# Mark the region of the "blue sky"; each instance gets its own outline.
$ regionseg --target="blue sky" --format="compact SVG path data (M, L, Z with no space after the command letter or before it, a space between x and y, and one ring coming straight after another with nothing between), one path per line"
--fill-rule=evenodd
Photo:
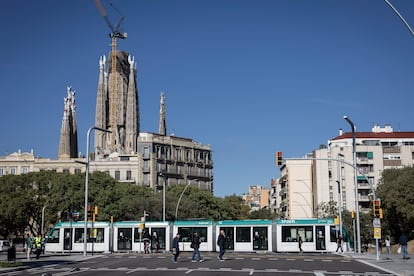
M381 0L262 0L256 1L234 0L120 0L112 2L125 17L122 29L128 33L128 38L118 42L118 49L130 52L137 64L141 122L141 132L158 132L160 90L166 94L167 131L178 136L192 138L201 143L211 145L213 151L215 195L220 196L245 193L249 185L270 186L271 179L280 176L275 163L275 151L282 151L285 157L300 157L337 136L339 127L349 132L349 126L342 116L348 115L360 131L370 131L373 124L391 124L395 131L413 131L414 38L387 4ZM2 0L0 12L2 31L0 50L0 116L2 124L0 139L0 156L19 150L28 151L33 148L37 156L56 158L66 87L71 84L76 91L79 149L85 153L87 129L94 124L95 106L100 56L110 52L109 31L93 0L50 1ZM414 26L414 0L390 0L410 24ZM111 20L116 23L120 17L106 0L102 0Z

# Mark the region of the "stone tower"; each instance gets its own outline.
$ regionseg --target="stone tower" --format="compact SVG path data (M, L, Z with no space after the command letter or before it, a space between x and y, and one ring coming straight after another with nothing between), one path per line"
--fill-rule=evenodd
M101 156L116 152L123 154L134 154L137 150L137 143L140 127L139 116L138 93L136 81L136 69L134 60L127 52L121 51L117 51L116 58L116 76L112 77L111 58L107 61L104 55L99 61L99 73L98 88L96 102L96 107L95 126L100 128L112 130L115 138L114 148L109 147L109 134L101 131L95 131L95 152L96 156ZM116 106L116 126L110 126L110 115L112 80L115 80Z
M78 157L78 146L77 135L76 112L75 98L75 94L70 85L67 89L67 97L64 98L64 109L62 122L60 136L59 148L58 159L65 159L74 158Z

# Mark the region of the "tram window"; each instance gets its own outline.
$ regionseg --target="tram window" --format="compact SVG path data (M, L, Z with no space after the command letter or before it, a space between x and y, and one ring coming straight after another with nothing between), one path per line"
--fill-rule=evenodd
M337 240L337 233L336 226L330 226L330 242L336 242Z
M152 242L151 243L152 249L156 249L157 247L157 242L158 244L158 249L164 249L166 248L165 241L166 229L164 228L152 228L151 231L151 238Z
M47 238L47 243L59 243L59 236L60 230L59 228L55 228L50 234Z
M266 227L253 227L254 238L253 245L253 249L263 250L267 250L268 248L267 242L268 238L268 228Z
M311 226L298 227L296 226L282 226L282 242L297 242L297 235L299 234L302 238L304 242L313 242L313 227Z
M94 240L91 236L91 230L89 227L87 230L87 242L91 242L102 243L104 242L104 228L96 228L96 233L95 231L96 236ZM84 229L82 228L75 228L75 237L74 242L77 243L83 243L84 241L83 236L84 238Z
M145 228L142 230L141 237L140 236L140 232L139 234L140 228L134 228L134 241L135 243L138 242L142 241L144 237L144 235L146 236L145 232L146 233L149 233L149 228Z
M236 227L236 242L251 242L251 228L249 227Z
M179 226L178 231L180 234L180 240L184 242L191 242L194 233L197 232L200 238L200 242L208 242L207 235L207 227L180 227Z
M96 236L95 243L103 243L104 241L104 228L97 228L96 231Z

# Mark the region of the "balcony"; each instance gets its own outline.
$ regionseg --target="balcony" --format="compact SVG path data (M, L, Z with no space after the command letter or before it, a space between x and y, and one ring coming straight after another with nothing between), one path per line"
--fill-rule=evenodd
M359 195L358 201L363 202L369 202L371 200L369 196L367 195Z

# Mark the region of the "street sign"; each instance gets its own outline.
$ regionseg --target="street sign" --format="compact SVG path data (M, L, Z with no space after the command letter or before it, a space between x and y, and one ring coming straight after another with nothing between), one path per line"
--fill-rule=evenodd
M373 227L376 228L380 228L381 226L381 222L379 218L374 218L373 223Z
M374 228L374 239L381 239L381 228L377 227L378 228Z

